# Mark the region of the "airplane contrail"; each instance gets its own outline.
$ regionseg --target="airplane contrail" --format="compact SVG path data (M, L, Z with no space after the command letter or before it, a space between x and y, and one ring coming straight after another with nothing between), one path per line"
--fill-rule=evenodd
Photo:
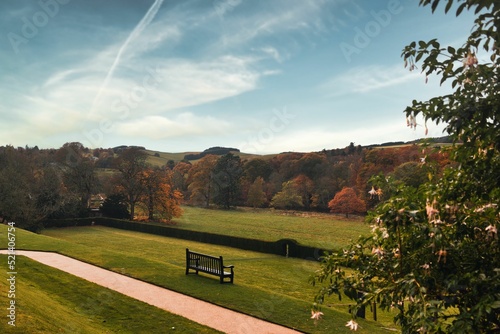
M122 54L126 49L129 43L140 35L145 28L149 25L156 15L162 4L164 0L156 0L153 4L149 9L145 15L132 31L129 35L125 41L121 46L114 60L112 65L109 70L93 102L92 106L91 111L93 110L101 95L103 90L108 84L115 70L121 59Z

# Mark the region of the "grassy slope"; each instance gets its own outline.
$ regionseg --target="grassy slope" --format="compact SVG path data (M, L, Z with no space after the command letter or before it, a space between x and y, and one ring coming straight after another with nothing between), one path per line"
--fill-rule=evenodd
M16 261L17 274L16 279L16 327L7 324L6 307L10 301L6 292L8 288L6 279L0 280L0 304L3 311L0 332L5 333L151 333L163 332L190 333L218 333L216 331L118 293L23 257L17 256ZM7 255L0 255L1 264L7 264Z
M148 162L155 166L164 166L169 160L173 160L176 164L177 163L183 160L186 154L197 154L201 152L184 152L172 153L147 150L145 150L148 154ZM252 154L240 152L232 152L243 160L249 160L255 158L267 159L271 159L276 154L264 155ZM194 163L198 160L192 160L191 163ZM154 156L157 152L159 156Z
M345 324L349 317L346 306L324 309L325 319L315 324L308 316L315 289L307 283L307 279L317 268L317 263L295 259L291 259L240 250L133 232L117 230L97 226L91 227L47 230L42 236L18 230L18 248L52 250L131 276L190 295L278 323L297 328L305 332L316 333L348 332ZM235 285L220 285L216 278L204 276L184 276L185 247L211 254L222 254L226 263L235 265ZM386 318L377 323L360 321L364 333L384 333L388 331L379 328L383 324L387 325L391 321Z

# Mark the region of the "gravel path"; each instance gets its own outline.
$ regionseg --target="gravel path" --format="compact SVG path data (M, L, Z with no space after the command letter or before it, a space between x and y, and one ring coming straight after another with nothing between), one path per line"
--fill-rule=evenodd
M26 256L43 264L53 267L123 294L199 323L226 333L243 334L290 334L299 332L212 304L163 288L79 261L72 258L55 253L31 251L16 251L16 255ZM0 254L7 254L7 250L1 250Z

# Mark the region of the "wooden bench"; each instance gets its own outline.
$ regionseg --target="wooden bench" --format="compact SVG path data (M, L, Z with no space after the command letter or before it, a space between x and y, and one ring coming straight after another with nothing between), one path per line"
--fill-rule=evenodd
M199 271L202 272L213 275L218 276L221 284L224 283L233 283L234 271L233 272L234 265L226 266L223 263L223 256L216 257L199 253L193 252L186 248L186 275L190 274L190 270L194 270L197 275ZM229 278L229 282L225 282L225 278ZM230 271L226 271L225 269L230 269Z

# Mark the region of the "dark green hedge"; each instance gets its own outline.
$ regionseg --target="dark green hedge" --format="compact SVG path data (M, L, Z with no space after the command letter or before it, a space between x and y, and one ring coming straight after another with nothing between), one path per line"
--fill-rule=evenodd
M109 218L97 217L93 218L67 219L55 220L51 220L44 222L44 227L59 227L86 226L97 225L164 236L194 241L198 242L225 246L252 251L304 259L313 260L317 260L324 254L325 250L319 249L314 247L301 245L296 241L292 239L283 239L273 242L218 234L188 230L162 225Z

